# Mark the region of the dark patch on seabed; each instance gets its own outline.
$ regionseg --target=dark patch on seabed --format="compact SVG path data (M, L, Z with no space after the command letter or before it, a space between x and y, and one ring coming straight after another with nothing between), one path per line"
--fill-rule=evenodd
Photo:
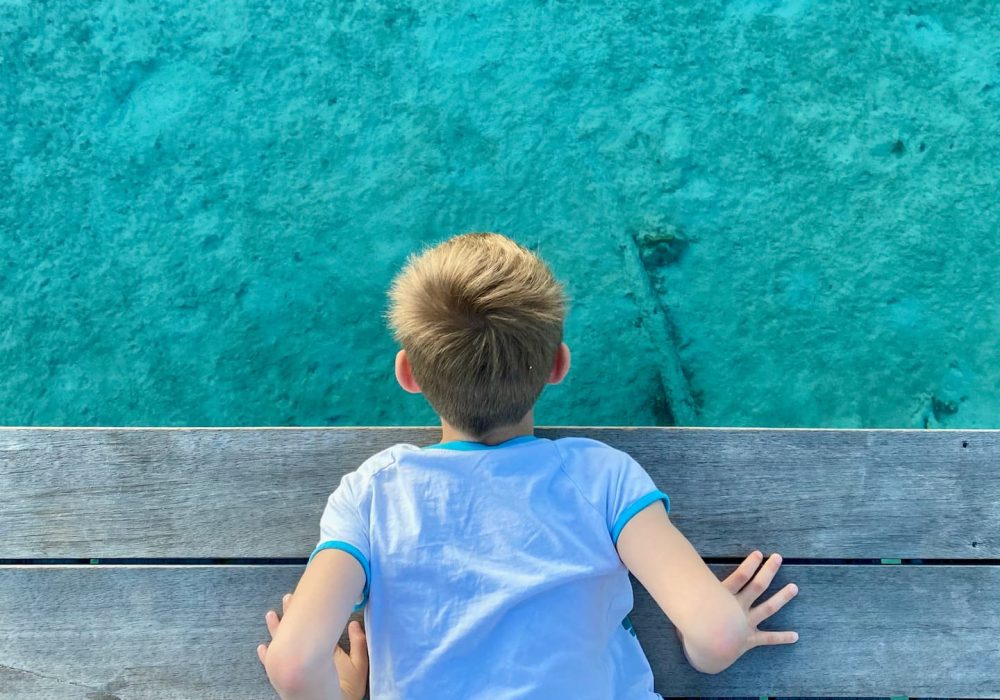
M643 231L634 236L641 259L648 272L657 270L679 263L687 251L692 241L684 234L683 230L671 224L667 224Z
M670 405L670 400L663 382L662 376L658 376L656 380L657 391L654 398L652 407L656 424L662 426L672 426L676 425L676 419Z
M653 342L667 343L670 347L662 348L663 355L660 362L671 366L673 370L661 371L658 378L657 394L652 407L657 425L678 425L678 414L699 416L703 408L704 392L696 388L692 369L681 362L680 351L683 345L681 336L664 301L665 296L663 272L666 268L677 265L682 261L694 239L688 237L682 229L666 220L645 221L645 226L628 232L637 252L642 274L646 277L648 290L652 297L650 301L657 309L661 318L663 336L659 336L654 332L651 336Z

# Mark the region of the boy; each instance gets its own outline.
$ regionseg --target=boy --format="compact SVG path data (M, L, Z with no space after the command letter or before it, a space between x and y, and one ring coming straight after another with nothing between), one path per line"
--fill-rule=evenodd
M273 610L265 616L273 640L257 652L282 700L361 698L371 664L370 699L655 699L652 671L626 617L633 604L629 572L646 588L676 628L689 662L699 671L717 674L754 646L795 642L795 632L758 631L756 626L798 593L792 583L752 610L750 605L768 586L781 563L775 553L754 577L762 555L754 551L727 580L720 582L669 519L669 498L630 455L594 439L571 437L552 440L533 435L533 406L546 384L562 382L570 367L570 351L561 340L568 296L538 255L498 233L470 233L454 237L410 259L392 284L387 318L400 349L394 371L404 391L424 394L442 420L442 442L424 447L401 443L376 453L343 479L330 496L320 522L321 537L279 623ZM349 628L352 650L349 658L336 644L352 610L364 609L367 638L355 621Z

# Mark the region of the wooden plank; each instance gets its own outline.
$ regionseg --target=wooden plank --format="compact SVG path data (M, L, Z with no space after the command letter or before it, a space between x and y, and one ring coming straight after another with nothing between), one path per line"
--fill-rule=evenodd
M280 605L280 595L293 588L301 573L301 566L49 566L0 566L0 697L23 700L85 698L100 700L154 698L240 699L273 697L255 654L256 644L267 639L263 613ZM999 697L1000 685L1000 566L907 566L784 565L765 597L792 580L800 586L800 594L762 626L766 629L795 629L801 636L796 644L755 649L718 676L696 673L686 665L672 627L639 586L632 620L657 676L657 690L666 696L822 696ZM735 567L714 565L710 567L722 578Z
M1000 698L1000 604L1000 566L898 565L783 565L761 602L788 583L796 582L801 592L759 627L768 630L794 630L800 634L797 643L753 649L722 674L710 675L695 672L687 665L672 627L642 588L637 585L633 624L654 668L657 689L666 687L672 695L829 696L879 696ZM711 565L721 580L736 566Z
M0 566L0 697L33 700L198 699L246 700L250 698L276 698L256 655L256 645L269 639L263 617L268 608L279 610L281 595L293 589L302 572L302 566L83 566Z
M381 449L402 441L423 446L439 441L440 431L433 428L380 427L374 428L0 428L0 559L71 557L306 557L318 538L318 521L326 499L344 474ZM671 497L673 519L704 557L741 557L756 548L794 558L945 558L978 559L1000 557L1000 430L835 430L643 427L637 428L536 428L538 437L588 436L624 450L641 462Z

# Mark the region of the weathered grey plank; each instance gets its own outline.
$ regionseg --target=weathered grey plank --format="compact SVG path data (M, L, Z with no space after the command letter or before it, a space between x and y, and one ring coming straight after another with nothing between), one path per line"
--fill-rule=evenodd
M256 657L256 645L268 639L263 616L267 609L280 609L280 596L293 589L302 571L302 566L25 566L0 569L0 698L22 700L107 700L133 698L190 700L276 698Z
M783 565L761 602L791 581L801 589L795 598L761 625L761 629L798 631L800 640L793 644L753 649L721 675L697 674L686 664L672 626L663 622L659 608L637 584L633 623L653 666L658 688L665 687L674 695L827 696L1000 697L1000 566L894 565ZM722 579L736 567L710 566Z
M267 639L262 614L298 581L302 566L0 566L0 697L20 700L86 698L103 700L153 698L273 698L255 655L256 644ZM734 696L874 696L999 697L1000 689L1000 566L810 566L784 565L765 597L792 580L800 586L800 594L762 626L768 629L795 629L801 634L798 644L753 650L722 675L698 674L686 665L671 625L639 587L632 619L657 675L657 690L665 695ZM735 567L712 566L721 579Z
M105 428L0 428L0 554L0 558L69 557L305 557L318 537L318 520L326 499L342 475L379 450L400 441L425 446L441 439L435 428L379 427L375 428ZM754 548L780 552L787 558L1000 558L1000 430L831 430L643 427L635 428L536 428L539 437L589 436L624 450L641 462L671 497L673 519L704 557L742 557Z

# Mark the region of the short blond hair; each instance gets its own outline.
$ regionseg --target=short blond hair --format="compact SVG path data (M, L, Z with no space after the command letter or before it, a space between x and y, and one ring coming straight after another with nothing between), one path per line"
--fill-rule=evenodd
M411 255L392 282L388 295L391 302L385 316L395 341L405 349L415 378L426 398L438 414L452 426L474 437L484 436L495 428L518 423L535 404L546 384L563 336L564 321L570 298L538 254L498 232L473 232L461 234Z

